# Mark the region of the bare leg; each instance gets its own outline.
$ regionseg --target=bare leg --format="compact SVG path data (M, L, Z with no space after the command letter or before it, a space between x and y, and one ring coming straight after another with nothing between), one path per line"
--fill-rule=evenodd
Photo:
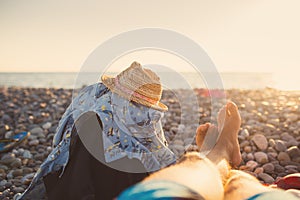
M214 125L208 124L202 125L197 129L196 138L196 142L199 148L203 145L204 137L209 137L212 135L216 135L219 131L221 134L215 146L212 150L207 156L213 163L217 164L225 158L233 167L239 165L241 161L241 157L238 140L237 138L239 129L241 124L241 118L236 105L232 102L228 102L224 107L220 109L218 116L218 128Z
M241 123L241 118L236 105L232 102L228 102L226 105L221 108L218 114L218 127L209 123L199 126L196 132L196 142L199 148L205 148L206 143L203 144L205 137L216 138L220 131L221 134L215 146L207 156L218 168L223 185L225 185L228 177L229 171L232 167L239 165L241 160L241 156L239 148L239 144L237 138L238 133Z
M221 135L217 144L208 156L208 159L192 159L197 153L192 154L192 153L186 155L182 161L175 165L164 169L151 175L150 177L145 179L144 181L156 179L174 181L187 186L196 191L207 199L223 199L223 184L225 184L229 168L227 161L232 161L233 165L238 165L241 160L239 149L239 145L237 141L237 133L239 129L241 121L238 110L235 104L230 102L221 109L218 115L218 123L221 131ZM203 144L204 136L218 133L218 128L210 124L200 125L197 131L197 143L199 147ZM207 189L209 188L213 188L213 190Z
M153 174L143 181L156 180L166 180L173 181L186 186L201 194L206 199L223 199L223 198L232 200L239 199L243 199L259 193L274 190L260 184L258 180L252 176L241 171L235 170L230 170L229 161L232 166L237 166L241 160L241 156L237 136L241 121L237 107L234 103L230 102L220 110L218 117L218 129L216 126L209 124L199 126L197 130L196 140L199 147L203 145L204 138L209 135L218 133L219 130L221 133L220 137L214 149L208 154L207 158L200 158L199 154L195 152L186 154L177 164L161 170Z
M218 117L218 127L210 124L206 124L199 126L197 130L196 141L199 148L207 144L203 144L205 137L214 136L219 132L221 133L220 137L214 149L209 153L207 157L216 165L220 173L224 186L224 199L233 200L244 199L252 196L259 193L275 190L264 186L254 177L244 172L237 170L230 170L229 166L226 167L226 163L229 162L231 166L236 166L240 164L241 158L237 136L241 123L241 119L236 105L232 102L228 102L219 112Z
M207 158L200 158L198 152L192 152L194 153L189 153L184 156L181 161L180 161L175 165L165 168L151 175L143 181L156 180L167 180L179 183L188 187L197 192L206 199L210 199L214 200L223 199L224 191L222 182L220 176L219 171L215 165Z
M229 178L230 177L225 185L225 195L224 199L227 200L236 200L245 199L250 197L256 194L269 191L276 190L262 185L256 178L242 171L236 170L231 170L229 174Z

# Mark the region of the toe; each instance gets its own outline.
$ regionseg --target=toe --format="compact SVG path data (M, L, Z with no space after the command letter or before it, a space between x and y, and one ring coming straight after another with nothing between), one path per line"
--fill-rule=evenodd
M216 145L219 134L218 129L218 127L212 124L213 125L210 125L207 131L205 139L202 143L202 145L200 151L205 151L210 150Z
M218 120L223 120L224 121L225 116L226 112L225 114L226 110L226 107L224 106L219 110L218 115Z
M207 131L210 125L209 123L205 123L207 124L203 124L198 127L196 133L196 143L198 147L201 147L203 143L205 137L207 133Z
M226 104L226 115L229 116L236 116L240 113L238 113L238 108L236 104L234 102L230 101Z
M220 110L218 114L218 119L217 117L219 132L223 131L222 130L224 125L226 114L226 108L224 105Z

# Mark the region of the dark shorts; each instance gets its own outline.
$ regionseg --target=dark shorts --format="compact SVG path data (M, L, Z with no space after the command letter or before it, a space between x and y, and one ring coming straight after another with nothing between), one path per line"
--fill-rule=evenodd
M154 199L159 200L204 200L204 198L196 192L185 186L171 181L155 180L151 181L148 181L139 183L129 188L120 194L117 198L117 200L133 200L131 199L146 200Z

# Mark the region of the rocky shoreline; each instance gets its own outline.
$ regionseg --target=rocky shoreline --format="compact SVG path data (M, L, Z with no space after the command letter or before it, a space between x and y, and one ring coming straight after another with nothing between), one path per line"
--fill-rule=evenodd
M264 183L272 183L279 177L300 171L300 92L286 92L268 88L261 90L239 90L235 89L226 91L226 98L238 103L242 119L242 125L239 134L239 139L243 160L239 168L257 177ZM68 89L26 88L0 88L0 138L6 138L21 131L30 131L31 133L27 141L8 152L0 154L0 199L12 199L16 193L22 193L28 186L34 174L52 149L52 140L59 121L72 99L72 90ZM163 124L166 136L170 143L170 147L178 157L188 150L197 150L193 139L197 125L195 121L202 123L209 122L215 118L211 114L212 110L211 106L212 100L205 90L194 90L199 106L185 108L182 102L191 102L191 97L183 90L177 90L178 93L183 94L181 99L174 92L168 91L164 92L162 101L170 108L163 120ZM217 106L222 106L224 99L222 94L213 93L215 99L220 99ZM181 113L184 107L187 113Z

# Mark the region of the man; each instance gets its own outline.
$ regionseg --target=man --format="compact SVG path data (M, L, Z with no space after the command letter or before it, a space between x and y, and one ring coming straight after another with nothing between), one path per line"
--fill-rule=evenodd
M131 66L115 77L102 76L102 82L84 88L73 100L60 121L53 142L53 150L37 172L31 184L18 199L41 199L45 198L52 199L111 199L127 187L141 180L148 175L148 172L152 172L175 163L175 156L167 147L162 128L161 119L168 107L161 103L162 88L159 77L152 71L144 68L137 62L133 62Z

